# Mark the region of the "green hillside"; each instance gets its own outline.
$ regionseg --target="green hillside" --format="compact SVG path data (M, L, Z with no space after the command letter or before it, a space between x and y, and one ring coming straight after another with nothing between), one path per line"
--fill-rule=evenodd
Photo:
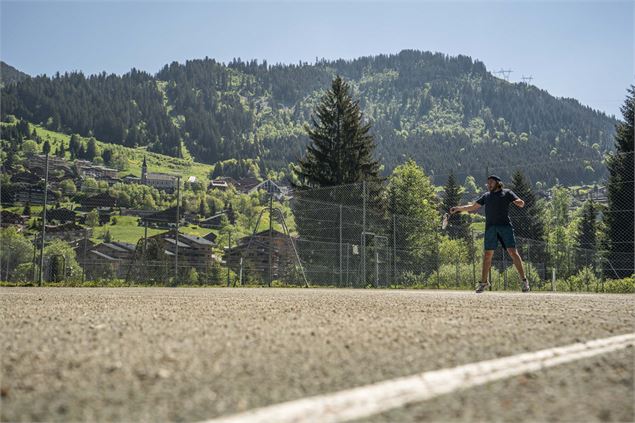
M491 74L483 63L466 56L451 57L440 53L405 50L397 54L372 56L349 60L319 61L294 65L270 65L265 62L235 60L225 64L208 58L167 65L154 75L134 69L122 76L102 74L88 76L78 73L30 78L2 89L2 121L10 114L63 133L77 133L84 137L92 135L103 141L134 148L142 147L174 157L192 157L199 162L212 164L229 160L248 161L264 175L269 171L287 172L288 165L303 155L308 140L303 127L310 120L315 104L336 74L349 82L367 120L372 122L378 157L383 163L385 176L410 156L441 182L451 170L462 180L468 175L483 176L487 169L495 170L507 179L516 167L522 167L533 182L576 184L598 181L607 177L603 167L589 164L598 162L612 149L615 120L572 99L556 98L535 86L524 83L510 83Z

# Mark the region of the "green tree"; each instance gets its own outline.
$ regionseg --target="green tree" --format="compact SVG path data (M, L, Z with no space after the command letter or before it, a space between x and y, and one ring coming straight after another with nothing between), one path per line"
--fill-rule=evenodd
M529 260L535 263L544 263L545 259L545 223L544 221L545 211L543 202L539 201L533 191L531 183L519 169L513 173L510 189L516 193L518 197L525 201L524 208L510 207L510 218L517 236L526 239L526 244L528 247L525 252L524 260ZM558 223L562 226L564 222Z
M577 267L580 268L591 265L595 262L597 251L597 219L598 209L597 205L593 200L589 199L583 204L581 212L581 217L578 221L576 238L578 250L577 257Z
M612 278L624 278L635 273L635 266L634 221L635 217L634 206L634 142L635 96L635 85L631 85L625 102L621 109L624 120L616 125L615 142L616 151L608 157L607 164L610 173L607 185L608 193L608 209L605 214L605 219L608 232L608 258L610 265L605 267L606 275Z
M412 160L408 160L405 164L398 166L391 175L388 182L387 192L389 213L396 215L394 222L394 232L396 240L397 258L397 267L402 272L409 271L417 273L428 273L437 265L438 239L437 228L440 222L440 217L437 211L437 200L433 186L429 178L422 169Z
M474 177L470 175L468 175L465 180L464 185L464 187L467 192L471 194L477 194L479 190Z
M327 187L353 183L365 180L376 184L381 182L379 162L374 159L375 143L370 131L371 123L364 123L358 100L354 101L351 95L349 85L338 75L332 82L331 87L322 98L309 125L305 127L311 141L305 156L294 169L301 187Z
M109 165L111 164L112 156L112 150L110 149L104 149L102 152L101 156L105 164Z
M471 239L469 215L462 213L449 216L449 224L447 228L448 236L452 239L459 239L463 240L467 243ZM441 205L441 211L444 213L448 213L451 208L460 205L463 194L463 189L457 182L456 177L452 171L444 188L445 193Z
M93 161L97 155L98 154L96 141L94 137L91 137L88 141L85 157L88 160Z
M38 145L35 141L31 140L26 140L22 145L22 150L25 155L30 156L35 154L38 153L39 149Z
M95 227L99 225L99 215L97 210L93 209L86 214L85 224L91 227Z
M31 211L30 202L26 202L26 203L23 210L22 214L25 216L29 216L31 215Z
M64 180L60 182L59 186L63 193L68 196L74 195L77 191L75 184L72 179L64 179Z
M11 226L7 228L0 229L0 244L3 248L0 248L0 280L15 280L14 272L20 264L30 262L33 252L33 244L17 231L17 227Z
M53 239L44 249L45 266L48 266L48 272L47 279L51 279L58 280L66 279L67 277L76 278L81 275L81 268L78 263L76 257L76 253L72 246L68 243L58 239ZM64 266L65 264L66 275L63 275ZM63 256L63 260L59 258Z
M44 142L42 150L43 154L49 154L51 150L51 146L49 141L48 140Z

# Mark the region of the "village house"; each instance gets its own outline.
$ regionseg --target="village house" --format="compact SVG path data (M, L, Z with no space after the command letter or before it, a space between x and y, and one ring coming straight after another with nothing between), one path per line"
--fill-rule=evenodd
M226 265L238 274L242 271L258 277L265 281L269 276L269 256L270 250L272 257L272 277L275 279L283 276L287 274L294 268L295 260L291 237L274 229L270 235L268 229L252 235L244 237L237 240L237 244L231 248L225 247L225 253L224 258Z
M7 210L0 210L0 226L4 228L11 226L17 226L21 230L26 223L26 217L20 215Z

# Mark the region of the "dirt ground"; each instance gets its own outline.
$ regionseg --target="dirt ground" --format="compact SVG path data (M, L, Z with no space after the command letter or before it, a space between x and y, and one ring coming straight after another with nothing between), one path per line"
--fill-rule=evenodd
M411 374L588 340L635 332L635 297L631 295L538 293L484 293L435 291L235 288L192 289L166 288L0 288L2 360L0 385L2 421L198 421L307 396L326 393ZM363 421L634 421L634 347L461 391L377 415Z

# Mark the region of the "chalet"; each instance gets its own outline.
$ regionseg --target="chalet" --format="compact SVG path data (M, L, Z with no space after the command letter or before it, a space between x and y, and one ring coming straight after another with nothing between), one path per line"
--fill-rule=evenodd
M11 178L11 182L16 183L25 183L31 185L35 185L39 183L45 181L41 177L33 173L29 172L19 172L14 174L13 174Z
M132 244L121 242L109 242L95 245L88 249L86 253L78 254L78 260L84 268L89 279L111 277L124 278L133 262L136 247Z
M281 186L269 179L268 179L254 186L246 192L251 193L259 190L263 190L279 198L287 194L288 192L288 187Z
M163 253L167 260L174 260L178 249L179 268L188 268L193 267L199 271L206 272L217 259L213 253L214 242L205 237L200 237L183 233L179 233L177 243L176 231L173 230L147 238L149 243L153 240L159 241L164 250Z
M288 273L294 267L295 259L291 237L279 231L273 230L270 238L269 230L265 230L253 235L244 237L237 240L237 245L230 248L225 247L225 263L238 274L242 270L258 276L265 280L268 278L269 260L269 256L270 250L272 257L272 276L277 279Z
M220 228L221 226L222 217L226 215L224 211L213 216L206 218L201 219L197 222L200 227L211 229L213 228L216 229Z
M74 211L63 207L58 208L47 209L47 222L68 223L75 223L77 219L77 213Z
M75 160L75 166L76 172L80 178L85 179L83 178L91 177L97 180L118 180L117 176L118 170L99 165L94 165L92 162L84 160Z
M29 203L32 205L44 205L44 188L32 185L16 184L11 187L13 198L13 203ZM47 202L51 202L55 201L56 197L55 193L49 189L47 192Z
M112 208L117 206L117 198L113 196L107 192L102 193L80 199L80 203L83 210L90 210L96 208Z
M177 207L175 206L162 211L152 213L141 217L140 224L145 226L146 224L150 227L159 228L172 228L176 226L177 216ZM180 224L184 223L184 217L182 214L180 217Z
M14 226L23 227L26 223L26 217L18 214L7 210L0 210L0 226L3 227Z
M219 178L211 181L208 185L208 190L213 189L218 189L222 191L229 189L230 184L227 180Z
M253 191L251 190L260 184L261 184L261 182L258 178L252 177L244 177L246 178L242 178L237 181L237 189L242 193L249 193Z
M53 225L46 225L46 240L53 238L58 239L72 243L84 238L89 237L92 231L90 228L85 228L75 223L63 223L65 224Z

